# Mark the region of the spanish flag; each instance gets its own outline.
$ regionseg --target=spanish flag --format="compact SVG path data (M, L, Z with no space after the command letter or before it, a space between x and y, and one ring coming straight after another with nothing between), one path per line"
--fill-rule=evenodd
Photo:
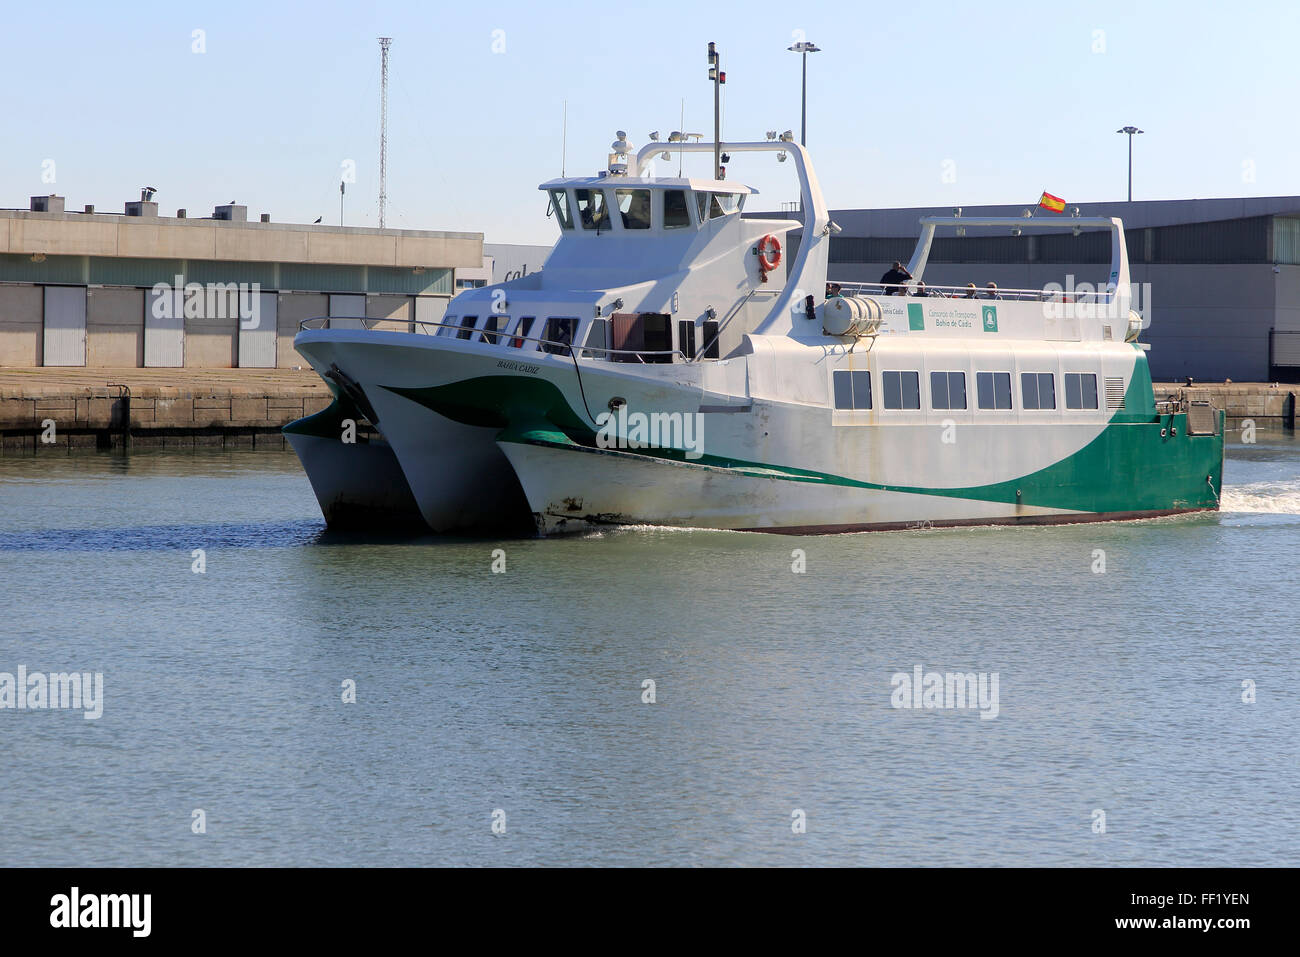
M1044 191L1041 196L1038 205L1058 213L1064 212L1065 208L1065 201L1061 198L1053 195Z

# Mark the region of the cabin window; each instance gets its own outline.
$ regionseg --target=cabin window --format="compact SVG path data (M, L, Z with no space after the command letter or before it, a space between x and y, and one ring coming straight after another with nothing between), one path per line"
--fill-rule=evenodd
M1097 379L1095 374L1065 373L1064 380L1067 409L1089 409L1094 410L1098 408L1098 402Z
M597 318L592 320L584 343L583 358L608 358L609 339L611 320L606 318Z
M930 375L932 398L932 408L938 410L965 410L967 406L965 378L965 372L937 372L931 371Z
M1010 410L1012 406L1011 373L1007 372L977 372L978 408L985 410Z
M722 211L723 215L739 211L743 205L743 194L725 193L715 194L715 199Z
M623 229L634 230L649 229L651 224L651 214L650 189L616 189L615 195L622 218Z
M485 318L479 340L490 345L496 345L499 337L495 334L504 330L509 320L508 316L492 314Z
M686 192L681 190L665 190L664 195L664 228L669 229L687 227L691 224Z
M584 229L609 229L609 223L603 191L596 189L577 189L575 193L578 216Z
M872 406L872 399L870 373L864 370L834 370L833 375L834 404L836 409L857 410L870 410Z
M478 317L468 315L462 317L457 335L457 339L468 340L472 338L473 330Z
M1055 410L1056 402L1054 386L1054 375L1050 373L1021 373L1022 387L1022 409L1029 410Z
M512 348L522 348L525 344L526 338L529 336L535 321L535 317L521 317L516 325L514 333L515 337L509 344Z
M715 320L705 320L702 324L702 343L703 357L707 359L720 359L719 339L720 335L720 323Z
M450 314L444 316L439 327L434 336L447 337L455 337L457 320L455 316Z
M542 350L548 353L569 356L571 349L578 319L569 317L550 317L547 321Z
M569 204L567 191L563 190L550 190L551 207L562 228L570 230L573 226L573 222Z
M692 320L680 320L678 325L679 337L679 348L687 360L693 360L696 355L696 326Z
M896 410L920 410L919 371L885 371L883 375L884 395L884 408Z

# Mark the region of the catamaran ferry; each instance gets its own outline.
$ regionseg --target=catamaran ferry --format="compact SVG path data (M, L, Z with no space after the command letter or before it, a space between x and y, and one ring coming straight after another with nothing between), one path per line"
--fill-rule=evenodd
M1218 508L1223 460L1223 413L1190 392L1155 401L1138 316L1130 307L1130 274L1122 223L1116 218L1010 219L926 218L904 283L849 286L824 299L832 223L807 151L788 139L720 143L652 142L634 154L621 134L607 171L542 183L561 236L541 272L457 295L443 320L396 331L307 321L294 344L345 403L379 428L423 518L436 531L479 529L526 517L542 535L624 523L808 533L951 525L1049 523L1143 518ZM935 230L957 227L1108 230L1112 253L1108 280L1089 294L923 287L924 272ZM740 213L755 191L720 175L705 179L642 175L654 154L723 151L731 155L788 156L799 180L801 219L744 218ZM345 481L364 498L367 476L338 444L337 408L287 428L334 451L317 457L316 489Z

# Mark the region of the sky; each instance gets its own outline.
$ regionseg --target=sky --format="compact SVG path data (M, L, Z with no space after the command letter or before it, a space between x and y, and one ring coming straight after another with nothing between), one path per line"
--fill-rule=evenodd
M553 243L557 232L536 185L562 172L587 176L601 169L619 128L637 146L680 127L684 99L686 131L712 134L712 90L707 78L706 43L717 42L725 71L723 140L761 139L768 130L800 132L800 57L785 48L803 38L823 48L808 58L808 145L829 207L842 208L1035 202L1044 189L1075 203L1123 200L1126 192L1127 137L1114 132L1129 123L1146 131L1133 139L1135 200L1300 194L1300 124L1295 121L1300 3L1246 0L1232 5L1186 2L966 2L612 3L244 2L178 4L169 2L7 4L0 70L0 207L27 208L29 196L57 191L72 209L119 210L146 185L156 187L161 214L205 215L232 199L279 222L339 222L339 183L346 175L345 224L378 225L380 36L392 36L388 114L388 227L483 232L486 242ZM769 153L738 156L728 176L760 190L748 209L775 209L797 197L792 164L778 165ZM705 175L706 157L686 160L686 174Z

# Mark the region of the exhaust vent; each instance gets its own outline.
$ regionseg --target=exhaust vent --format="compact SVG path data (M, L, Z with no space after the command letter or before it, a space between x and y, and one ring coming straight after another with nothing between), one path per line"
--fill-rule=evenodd
M1108 410L1123 410L1125 406L1125 394L1124 379L1120 377L1105 377L1105 384L1106 406Z

